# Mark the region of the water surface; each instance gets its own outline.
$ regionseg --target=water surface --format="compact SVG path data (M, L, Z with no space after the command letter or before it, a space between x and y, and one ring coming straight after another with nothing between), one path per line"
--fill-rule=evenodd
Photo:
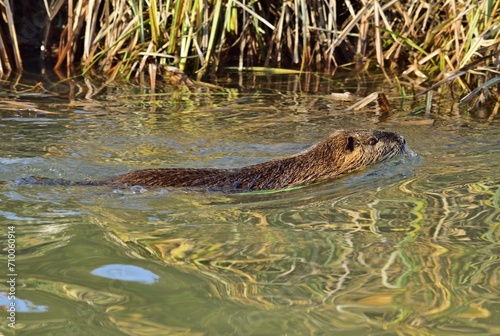
M384 335L460 334L483 335L500 333L500 264L499 260L500 220L500 124L498 118L488 123L489 107L471 110L441 100L429 117L416 112L418 103L401 101L390 85L382 80L373 82L350 78L305 82L293 77L247 77L222 82L222 89L172 90L153 96L133 87L110 87L91 97L81 83L82 91L59 84L50 93L21 93L5 81L0 112L0 181L9 181L0 185L0 222L2 226L2 251L7 249L7 226L16 226L17 304L16 335ZM135 169L158 167L237 167L299 152L339 128L379 128L404 134L417 159L399 158L335 180L287 191L235 194L149 189L114 190L109 187L80 187L19 184L14 181L30 176L84 180L101 180ZM346 110L351 103L332 100L328 94L346 89L362 96L381 89L388 95L394 111L382 118L374 105L357 112ZM8 306L8 286L2 283L0 305ZM7 274L7 253L1 253L2 274ZM3 334L13 333L4 317L0 324ZM435 119L434 125L399 121Z

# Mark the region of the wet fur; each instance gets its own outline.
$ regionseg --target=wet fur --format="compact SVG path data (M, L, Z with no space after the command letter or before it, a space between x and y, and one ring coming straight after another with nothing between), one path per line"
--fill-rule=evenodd
M179 187L228 191L273 190L288 188L331 178L390 158L407 151L405 139L396 133L372 130L358 130L350 131L340 130L334 132L327 138L299 154L266 162L235 169L226 169L206 168L202 169L186 168L171 168L136 170L105 182L112 184L170 187Z
M27 178L20 183L60 185L111 185L119 187L128 186L149 186L187 188L203 190L223 191L275 190L293 187L328 179L386 160L400 154L409 153L405 139L396 133L373 130L337 130L325 139L306 150L295 155L249 166L231 169L204 168L200 169L190 168L168 168L137 170L106 181L73 181L38 178Z

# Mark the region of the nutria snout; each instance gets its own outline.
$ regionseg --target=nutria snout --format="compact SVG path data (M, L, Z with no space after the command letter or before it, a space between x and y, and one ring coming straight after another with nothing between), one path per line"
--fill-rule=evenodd
M391 158L397 155L412 152L407 149L405 137L395 133L376 130L337 130L325 139L306 150L295 155L239 168L228 169L206 168L199 169L189 168L169 168L136 170L101 183L103 184L124 185L131 186L135 185L148 186L197 188L195 189L233 191L270 190L289 188L332 178Z

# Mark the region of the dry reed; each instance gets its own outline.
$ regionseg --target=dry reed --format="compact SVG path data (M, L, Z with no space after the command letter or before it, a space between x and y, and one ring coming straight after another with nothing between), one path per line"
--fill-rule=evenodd
M259 66L331 73L337 68L366 69L376 67L406 70L402 74L416 80L442 84L452 82L464 93L492 91L498 84L500 33L500 2L495 0L430 0L401 2L396 0L355 0L337 1L291 0L287 1L229 0L81 0L68 0L67 5L57 9L66 12L67 21L60 39L56 68L66 67L68 71L81 64L82 74L93 72L103 74L111 81L117 76L128 79L140 78L149 73L153 87L157 75L165 71L165 66L173 66L199 77L219 70L228 64L240 70ZM15 68L22 68L9 1L3 1L0 6L6 15L9 31L0 36L0 71L7 72L12 68L10 54L14 54ZM11 41L12 53L6 52L6 41ZM49 13L52 19L56 13Z

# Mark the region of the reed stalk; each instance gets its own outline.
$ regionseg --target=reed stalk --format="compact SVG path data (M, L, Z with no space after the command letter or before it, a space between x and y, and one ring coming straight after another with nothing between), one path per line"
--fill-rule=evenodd
M498 85L482 85L498 77L498 55L500 51L500 0L427 0L402 2L395 0L348 0L341 2L330 0L319 1L311 0L270 1L253 0L68 0L65 6L56 7L49 14L48 25L54 25L53 19L59 10L67 13L65 27L61 36L56 68L64 66L71 72L80 65L83 73L93 72L132 79L140 79L146 74L155 77L164 73L168 66L174 66L192 75L197 74L199 78L208 72L215 72L226 66L236 66L238 70L259 67L280 68L331 73L340 66L356 70L378 67L396 69L411 79L427 82L429 87L459 89L464 95L472 92L478 87L493 92ZM6 19L7 30L0 36L0 71L7 72L14 66L22 70L22 60L18 45L11 2L4 0L0 5Z
M22 59L17 40L16 27L15 29L14 20L13 9L9 0L5 0L1 3L2 7L2 11L5 15L7 19L8 33L6 37L11 39L12 43L12 47L11 50L13 54L15 64L18 71L23 69ZM0 34L0 38L1 40L0 45L2 56L1 55L2 63L2 74L5 70L9 73L12 69L9 57L8 52L5 46L4 38L3 34Z

